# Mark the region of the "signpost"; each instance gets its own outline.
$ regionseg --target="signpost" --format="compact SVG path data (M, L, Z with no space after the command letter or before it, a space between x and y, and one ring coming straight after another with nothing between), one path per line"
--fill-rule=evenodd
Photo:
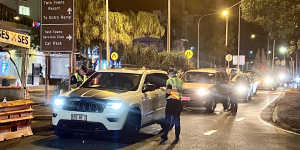
M225 57L225 61L226 60L228 65L227 66L226 71L229 76L230 72L230 62L232 61L233 57L231 54L227 54Z
M46 87L45 85L47 103L49 104L50 100L50 96L48 90L49 81L50 65L50 52L69 52L73 55L69 55L69 60L74 59L74 0L41 0L41 37L40 41L41 51L49 52L46 57ZM69 73L71 77L73 65L70 60L69 68L70 66Z
M194 54L192 50L186 50L184 54L185 56L188 60L188 69L189 67L190 59L192 58Z

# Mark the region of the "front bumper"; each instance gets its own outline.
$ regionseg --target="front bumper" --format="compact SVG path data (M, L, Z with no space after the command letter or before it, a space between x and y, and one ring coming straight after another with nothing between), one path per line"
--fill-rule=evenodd
M185 97L189 97L190 99L191 100L186 100L182 101L183 106L186 107L205 107L210 105L213 98L210 96L201 96L203 97L196 95L198 94L184 94L181 96Z
M70 111L59 109L55 109L57 110L53 110L52 123L52 125L56 127L61 130L72 130L80 132L84 131L89 132L90 128L100 132L109 130L110 131L117 130L121 130L123 127L125 123L127 118L128 110L123 110L119 112L115 112L105 111L105 110L101 113L80 112ZM73 114L81 115L85 115L87 116L86 120L82 121L83 120L72 120L71 115L75 115Z

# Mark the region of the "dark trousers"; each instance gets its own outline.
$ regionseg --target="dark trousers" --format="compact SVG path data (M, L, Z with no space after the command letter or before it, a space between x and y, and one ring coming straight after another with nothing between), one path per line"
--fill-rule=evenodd
M175 132L176 138L179 138L180 132L180 115L177 115L169 114L167 112L165 122L166 124L164 125L166 125L164 129L164 134L163 132L162 138L166 139L168 138L168 134L169 132L173 127L175 124Z

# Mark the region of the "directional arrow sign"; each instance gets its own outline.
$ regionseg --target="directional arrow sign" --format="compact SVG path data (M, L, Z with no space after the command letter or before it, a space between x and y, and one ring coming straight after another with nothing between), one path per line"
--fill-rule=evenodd
M67 11L70 16L72 13L72 9L70 8L69 7Z
M66 38L66 39L71 40L72 40L72 36L69 34Z

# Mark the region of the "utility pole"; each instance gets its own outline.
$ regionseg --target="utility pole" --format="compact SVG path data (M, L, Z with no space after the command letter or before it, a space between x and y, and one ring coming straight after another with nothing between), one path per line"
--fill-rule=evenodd
M240 34L241 30L241 6L239 6L239 20L238 35L238 54L237 58L238 56L237 60L237 64L238 62L237 67L239 73L240 65L240 46L241 34L240 36L241 32Z
M225 45L227 48L228 44L228 30L229 22L229 18L230 17L226 16L226 38Z
M171 49L171 0L168 0L168 28L167 43L167 52L170 53Z
M275 61L275 51L276 45L276 41L274 38L273 45L273 51L272 64L272 71L274 71L274 67L275 63L274 65Z
M109 37L109 5L108 0L106 0L106 49L107 57L106 55L107 59L106 57L107 61L107 69L110 69L110 52Z

